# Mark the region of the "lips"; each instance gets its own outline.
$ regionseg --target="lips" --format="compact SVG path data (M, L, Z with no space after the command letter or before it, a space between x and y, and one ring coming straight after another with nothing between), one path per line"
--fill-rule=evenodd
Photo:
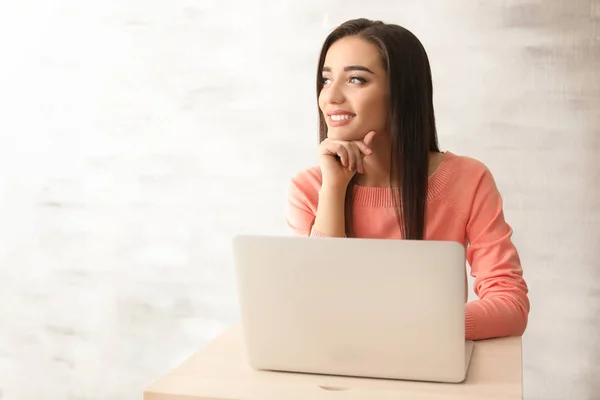
M355 114L349 111L337 109L338 110L332 110L328 112L327 113L328 116L344 115L348 115L355 116Z
M352 113L345 111L340 110L336 110L331 112L327 114L328 124L332 127L338 127L343 126L351 122L356 115Z

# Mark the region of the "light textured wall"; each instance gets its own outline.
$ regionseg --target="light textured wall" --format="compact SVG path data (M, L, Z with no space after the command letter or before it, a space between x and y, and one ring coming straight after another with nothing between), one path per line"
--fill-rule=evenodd
M600 399L600 164L600 0L524 1L316 1L130 1L20 0L0 4L0 400L129 399L141 396L143 388L195 351L238 317L228 241L235 233L286 233L282 215L287 179L298 170L315 163L316 125L314 82L317 53L323 38L336 24L360 15L403 24L421 37L432 59L440 140L443 149L479 158L492 169L505 199L507 217L514 229L531 292L532 312L524 343L524 383L526 399Z

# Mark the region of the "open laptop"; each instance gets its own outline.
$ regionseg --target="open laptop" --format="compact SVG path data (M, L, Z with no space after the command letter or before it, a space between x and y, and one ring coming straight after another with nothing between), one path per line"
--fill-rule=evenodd
M340 238L321 238L241 235L234 238L233 247L242 322L249 363L256 369L379 378L461 383L466 378L474 343L465 340L465 250L461 244L453 242Z

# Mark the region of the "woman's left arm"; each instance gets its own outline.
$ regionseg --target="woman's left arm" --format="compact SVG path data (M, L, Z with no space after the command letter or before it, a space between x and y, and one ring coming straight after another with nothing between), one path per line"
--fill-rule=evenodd
M527 285L523 278L523 272L518 253L511 239L512 229L504 218L502 199L491 172L486 168L480 178L472 203L466 231L469 244L467 251L467 259L471 267L471 275L475 278L474 290L479 299L465 305L465 317L466 339L471 340L508 336L521 336L526 329L530 307Z

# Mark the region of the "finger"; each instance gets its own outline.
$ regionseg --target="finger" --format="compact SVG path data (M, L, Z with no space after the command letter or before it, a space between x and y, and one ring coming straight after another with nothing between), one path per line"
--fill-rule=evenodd
M375 131L371 131L367 133L364 138L363 141L364 144L370 147L371 144L374 137L376 133Z
M347 154L344 149L342 143L337 143L327 139L321 143L320 147L320 151L322 155L331 156L339 159L342 165L346 166L347 160Z
M349 160L349 156L347 150L343 147L345 146L340 145L336 151L336 153L340 158L340 160L343 166L348 167Z
M353 143L349 146L352 153L352 161L351 161L354 166L354 170L358 171L359 173L363 173L362 154L357 145Z
M346 150L348 157L348 163L347 167L352 171L356 171L356 157L354 147L351 143L347 142L343 144L345 150Z
M346 143L345 142L344 147L347 152L348 156L348 163L347 167L352 171L356 168L355 156L352 147L351 143Z
M367 155L373 154L372 153L372 149L366 144L362 141L356 141L354 143L362 154Z

